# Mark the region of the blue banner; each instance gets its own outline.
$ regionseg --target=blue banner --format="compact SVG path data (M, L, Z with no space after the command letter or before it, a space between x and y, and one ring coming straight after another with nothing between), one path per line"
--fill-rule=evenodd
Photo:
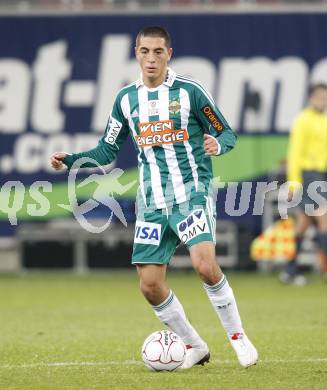
M53 16L25 17L0 17L0 24L0 42L0 185L12 180L18 180L27 185L39 180L49 180L54 183L65 181L65 174L53 172L49 164L49 156L55 151L75 152L93 147L103 132L113 101L118 90L138 77L139 70L134 55L135 35L144 25L162 25L171 32L174 54L171 66L179 73L190 76L202 82L211 93L231 125L242 135L287 135L292 121L304 104L308 83L315 81L327 81L327 55L326 51L327 33L327 13L311 14L242 14L135 16ZM136 156L129 141L118 157L116 166L126 169L136 166Z

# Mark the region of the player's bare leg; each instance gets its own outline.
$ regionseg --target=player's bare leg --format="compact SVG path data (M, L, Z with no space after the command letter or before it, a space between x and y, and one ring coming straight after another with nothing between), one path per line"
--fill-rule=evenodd
M220 320L222 325L226 332L240 363L243 367L247 367L257 363L258 358L258 354L256 349L246 335L243 328L233 292L225 276L222 272L216 260L215 251L215 245L211 242L207 241L193 245L190 249L190 253L193 266L203 281L205 289L210 301Z
M152 305L158 305L165 300L168 296L170 291L166 283L166 271L167 267L166 265L148 264L138 265L136 266L139 277L140 283L140 288L143 294L148 301Z
M145 297L152 306L156 315L161 322L167 326L180 337L186 345L194 345L200 349L207 348L206 344L200 337L188 320L181 304L175 295L168 287L166 283L166 265L148 264L137 264L137 269L140 280L140 289Z
M327 282L327 256L321 249L319 252L319 259L320 271L322 275L326 282Z

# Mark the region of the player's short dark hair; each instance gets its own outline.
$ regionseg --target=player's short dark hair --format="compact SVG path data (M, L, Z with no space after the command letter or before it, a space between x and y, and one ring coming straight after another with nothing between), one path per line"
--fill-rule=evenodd
M317 84L313 84L309 86L308 93L309 98L315 91L319 89L323 89L327 90L327 84L323 83L315 83Z
M164 39L166 47L169 48L171 47L171 39L170 35L166 29L162 27L158 26L147 26L140 30L136 38L136 46L139 46L139 42L141 37L159 37Z

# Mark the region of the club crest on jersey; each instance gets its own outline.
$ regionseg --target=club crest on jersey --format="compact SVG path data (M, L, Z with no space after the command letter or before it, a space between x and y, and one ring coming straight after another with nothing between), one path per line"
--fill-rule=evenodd
M135 230L134 243L145 244L154 245L159 246L161 235L161 225L159 224L152 223L140 221L137 221L135 226Z
M148 115L150 116L159 115L159 100L149 100L148 103Z
M224 128L223 124L209 105L207 105L203 107L202 106L201 110L208 120L215 130L219 132L223 130Z
M135 141L139 147L167 145L185 141L189 139L188 133L186 129L174 129L174 120L164 120L160 121L155 121L139 123L140 135L135 136Z
M181 108L180 100L177 98L170 100L169 103L168 110L169 108L169 113L174 114L178 114L180 112Z
M210 233L205 213L203 209L198 209L193 211L190 215L179 223L177 225L178 234L180 239L183 243L186 243L193 238L201 234L206 233Z

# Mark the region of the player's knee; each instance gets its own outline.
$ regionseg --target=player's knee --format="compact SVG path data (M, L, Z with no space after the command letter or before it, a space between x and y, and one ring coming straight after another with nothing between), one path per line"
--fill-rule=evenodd
M198 274L203 281L210 284L214 284L217 283L220 277L220 270L215 260L210 257L208 257L203 253L199 252L196 256L194 256L192 260L194 269L195 269Z
M162 289L162 284L160 281L154 280L142 280L141 278L140 283L140 288L143 294L149 301L153 301L160 293Z
M211 270L211 268L208 263L204 258L197 258L193 263L196 271L202 279L206 279L209 277Z

